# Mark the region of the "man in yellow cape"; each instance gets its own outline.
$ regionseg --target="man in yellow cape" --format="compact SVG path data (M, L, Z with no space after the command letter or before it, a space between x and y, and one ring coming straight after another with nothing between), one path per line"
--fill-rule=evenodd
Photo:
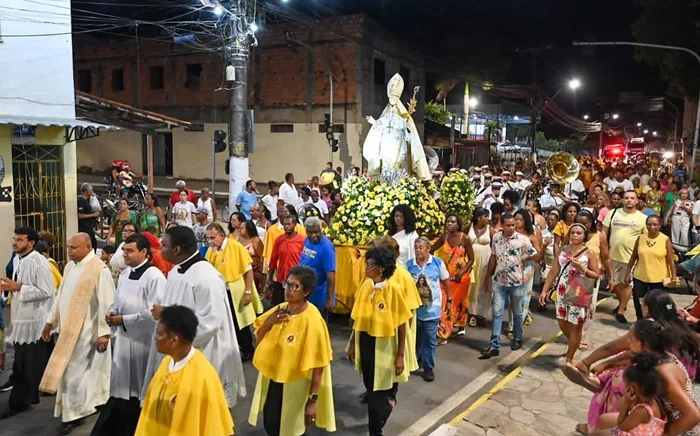
M264 311L262 303L254 283L252 265L253 261L247 250L238 241L226 236L223 227L217 223L212 223L207 227L206 236L210 246L206 253L205 258L223 277L228 290L228 297L233 315L235 329L241 353L242 361L251 360L254 350L253 338L249 326L253 324L257 315Z
M168 306L162 310L155 334L155 343L159 353L166 354L148 388L136 431L135 436L229 436L234 434L234 423L230 413L218 373L201 352L193 347L192 343L196 335L198 323L197 317L191 309L183 306Z

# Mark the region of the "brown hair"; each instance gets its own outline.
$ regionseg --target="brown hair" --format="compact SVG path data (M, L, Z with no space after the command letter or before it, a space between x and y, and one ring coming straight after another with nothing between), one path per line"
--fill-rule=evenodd
M389 248L393 250L395 260L398 259L400 252L399 244L393 237L389 236L380 236L382 237L377 237L369 241L368 245L369 247L380 246L384 246Z

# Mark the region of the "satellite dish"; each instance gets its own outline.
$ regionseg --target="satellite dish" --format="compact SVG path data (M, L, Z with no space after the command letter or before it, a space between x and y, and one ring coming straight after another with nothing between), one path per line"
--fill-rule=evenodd
M424 147L424 153L426 157L427 162L430 172L435 171L439 164L439 157L437 153L434 149L426 147Z

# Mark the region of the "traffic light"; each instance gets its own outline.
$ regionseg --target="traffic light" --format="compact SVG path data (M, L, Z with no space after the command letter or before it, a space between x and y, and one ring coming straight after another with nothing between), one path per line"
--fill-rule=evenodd
M216 153L220 153L225 151L226 149L226 145L225 140L226 136L226 132L225 132L221 130L216 130L214 133L214 140L213 138L215 154Z
M327 141L333 152L337 152L339 148L338 149L338 145L339 141L335 137L334 133L334 129L331 123L330 114L325 114L324 119L325 119L324 123L326 131L326 137Z

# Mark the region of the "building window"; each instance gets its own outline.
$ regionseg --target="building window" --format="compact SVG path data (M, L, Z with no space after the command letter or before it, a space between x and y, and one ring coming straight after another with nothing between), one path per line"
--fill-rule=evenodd
M186 69L186 78L185 87L189 89L199 89L200 85L201 74L203 69L202 64L187 64Z
M374 58L374 83L377 85L386 85L386 66L384 60Z
M164 89L164 66L150 66L150 89Z
M112 85L112 91L117 92L124 91L124 72L123 68L112 69L112 79L111 77Z
M91 70L78 70L78 86L79 90L88 93L92 91L92 83Z
M270 132L273 133L293 133L294 131L294 125L292 124L271 124L270 127Z

